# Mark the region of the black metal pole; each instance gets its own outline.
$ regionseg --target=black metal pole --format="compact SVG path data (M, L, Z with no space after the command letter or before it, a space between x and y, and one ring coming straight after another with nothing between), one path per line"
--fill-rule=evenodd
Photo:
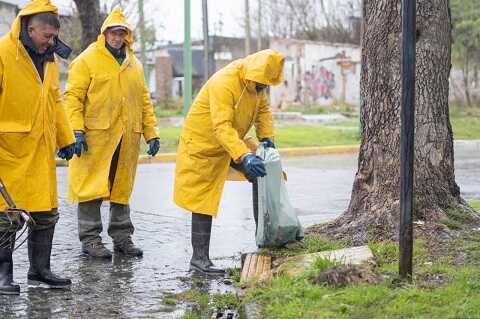
M399 274L402 279L411 279L412 275L413 231L412 217L413 209L414 152L415 102L415 74L416 30L416 0L402 0L402 94L401 117L401 163L400 174L401 178L400 185L401 189L400 196L400 224L399 243L400 253Z

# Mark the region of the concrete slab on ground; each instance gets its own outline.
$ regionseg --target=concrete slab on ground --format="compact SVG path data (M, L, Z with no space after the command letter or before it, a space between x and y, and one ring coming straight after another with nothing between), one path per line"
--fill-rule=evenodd
M280 261L278 266L273 269L273 273L276 275L283 274L293 277L299 276L305 271L313 265L315 261L319 258L330 260L330 261L347 265L360 265L370 260L374 257L372 252L368 246L360 246L356 247L353 247L341 249L308 254L301 255L285 258Z

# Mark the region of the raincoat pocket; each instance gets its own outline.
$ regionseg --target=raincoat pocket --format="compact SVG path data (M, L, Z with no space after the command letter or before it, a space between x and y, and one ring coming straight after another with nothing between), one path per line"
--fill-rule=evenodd
M190 156L197 157L213 157L224 156L226 152L225 151L222 146L218 145L218 147L212 147L206 143L202 143L201 141L197 141L190 137L184 138L184 140L187 152Z
M89 129L108 129L110 126L110 121L112 109L111 104L111 94L114 94L110 91L112 76L107 74L103 75L100 75L93 78L87 93L87 101L85 109L85 126Z

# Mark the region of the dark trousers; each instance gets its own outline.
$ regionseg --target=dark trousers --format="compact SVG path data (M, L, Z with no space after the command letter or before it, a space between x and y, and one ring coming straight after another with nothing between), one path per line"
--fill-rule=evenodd
M78 204L78 220L79 238L82 243L89 243L102 241L100 235L103 230L100 207L103 201L101 198L86 202L82 202ZM111 202L110 205L110 212L108 229L108 233L115 243L119 244L128 239L129 239L134 232L134 227L130 217L130 209L129 205L120 204ZM112 188L115 180L121 143L120 142L112 158L109 176L110 189Z

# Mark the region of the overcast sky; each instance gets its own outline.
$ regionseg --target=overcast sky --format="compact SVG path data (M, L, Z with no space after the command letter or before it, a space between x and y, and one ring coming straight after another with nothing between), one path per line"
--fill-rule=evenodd
M182 41L184 29L183 19L184 9L182 0L145 0L146 5L145 10L146 19L154 22L157 27L157 39L165 41L170 40L176 42ZM215 30L218 29L218 22L221 18L223 22L222 35L230 35L243 36L244 32L241 27L240 20L243 15L243 0L208 0L209 10L209 22L210 34L215 34ZM192 37L198 39L202 38L202 0L191 0L191 23ZM67 7L73 4L73 0L52 0L53 3ZM101 0L101 3L111 3L111 0Z
M145 14L147 21L152 21L156 27L158 41L163 42L169 41L182 42L184 34L184 13L183 0L144 0L145 4ZM211 35L219 34L227 36L235 36L240 37L244 36L243 20L244 12L244 0L208 0L209 12L209 31ZM336 14L340 13L346 16L353 14L360 14L359 7L361 0L324 0L327 11L331 13ZM191 30L193 39L202 39L202 0L191 0ZM125 9L133 13L131 20L132 25L136 21L138 0L123 0L128 3ZM60 6L60 10L64 10L70 8L74 5L72 0L50 0L54 3ZM252 15L257 5L257 0L250 0L250 11ZM102 6L106 5L110 8L112 3L116 0L100 0ZM353 11L346 9L351 2L355 8ZM223 23L220 31L219 20ZM252 24L252 33L256 27Z

